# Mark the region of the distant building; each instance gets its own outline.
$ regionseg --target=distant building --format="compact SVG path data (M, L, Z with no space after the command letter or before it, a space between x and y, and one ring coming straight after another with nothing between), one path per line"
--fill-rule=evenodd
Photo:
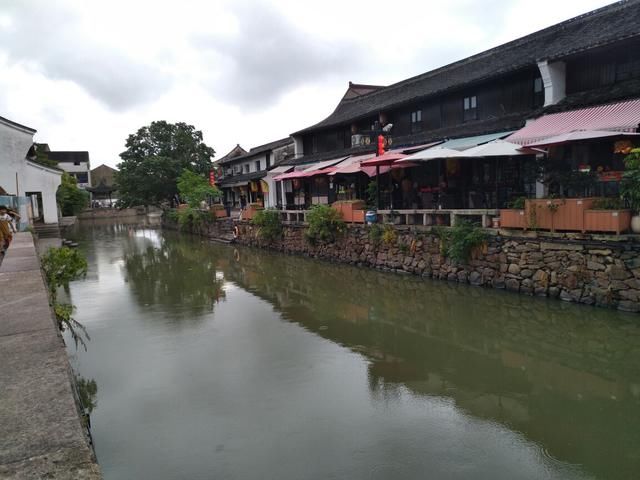
M89 154L87 151L48 151L47 155L49 159L58 163L58 167L76 178L79 188L85 188L91 186L91 172Z
M273 187L268 180L268 171L285 159L293 156L293 142L289 137L252 148L248 152L238 145L229 153L214 163L219 175L215 184L222 190L224 203L234 207L240 207L243 199L247 203L260 203L266 207L275 207L277 203Z
M102 183L107 186L113 187L115 185L114 174L118 171L113 168L103 164L95 168L90 171L91 185L93 187L97 187Z
M57 189L61 182L62 171L56 168L43 165L35 161L35 150L33 140L36 130L4 118L0 116L0 191L9 195L0 197L0 202L19 209L22 216L28 218L25 203L20 202L18 197L28 197L35 221L41 220L45 223L58 223L56 196Z

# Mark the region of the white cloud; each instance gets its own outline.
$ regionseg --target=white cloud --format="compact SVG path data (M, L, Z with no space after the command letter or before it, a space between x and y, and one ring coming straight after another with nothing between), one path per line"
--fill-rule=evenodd
M0 115L38 129L38 140L49 142L54 149L89 149L93 165L118 163L127 135L154 120L185 121L204 131L206 141L222 156L238 142L246 148L274 140L321 120L332 111L349 82L388 84L415 75L612 2L608 0L566 1L453 0L446 3L411 0L352 2L333 0L312 3L289 0L255 1L211 0L170 2L122 0L107 2L85 2L81 0L5 0L0 6Z

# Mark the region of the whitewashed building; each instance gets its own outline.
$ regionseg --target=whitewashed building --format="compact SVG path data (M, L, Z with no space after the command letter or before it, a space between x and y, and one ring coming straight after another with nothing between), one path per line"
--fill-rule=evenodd
M84 189L92 185L91 178L91 170L89 154L87 151L48 151L47 156L49 159L58 163L58 167L76 178L78 187Z
M61 182L62 171L55 168L44 166L30 159L33 152L33 137L37 130L0 117L0 188L6 196L17 197L27 197L31 199L32 212L34 216L49 224L58 222L56 191ZM26 212L22 211L21 215L25 216Z

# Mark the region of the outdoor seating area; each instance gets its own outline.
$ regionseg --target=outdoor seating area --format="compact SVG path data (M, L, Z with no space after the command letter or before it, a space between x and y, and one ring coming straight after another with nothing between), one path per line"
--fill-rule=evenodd
M307 211L315 205L331 205L340 212L346 223L365 223L367 211L375 211L377 222L401 225L426 226L454 226L461 218L486 227L557 231L621 233L630 231L632 211L622 200L620 186L625 168L624 159L638 143L637 132L583 130L551 135L552 129L542 133L528 126L517 132L506 132L446 141L411 149L396 148L378 155L370 154L335 158L310 165L276 177L275 181L280 183L282 220L289 223L305 222ZM533 132L537 136L534 142L529 135Z

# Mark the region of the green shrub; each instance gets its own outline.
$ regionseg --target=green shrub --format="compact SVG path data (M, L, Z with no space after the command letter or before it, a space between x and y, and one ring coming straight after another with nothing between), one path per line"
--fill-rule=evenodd
M201 210L187 206L188 207L177 209L177 219L180 229L195 228L200 228L201 226L215 222L216 218L211 212L205 210Z
M266 209L264 210L259 210L255 213L251 222L254 225L258 227L257 235L263 240L270 242L280 239L282 236L283 229L280 214L276 209Z
M366 194L367 203L367 207L373 209L377 209L377 185L378 185L376 180L369 182L367 186L365 194Z
M87 261L78 250L65 247L59 248L50 248L42 258L41 263L49 291L50 303L54 311L58 326L61 331L69 330L77 348L78 342L86 349L86 344L82 336L89 340L85 327L72 317L75 307L71 304L57 303L57 288L68 286L69 282L85 276L88 268Z
M317 205L312 207L307 216L309 226L304 236L313 246L319 242L334 242L338 236L343 232L346 227L342 218L342 214L328 205Z
M486 234L481 228L468 221L460 220L450 231L450 242L448 250L448 256L454 260L460 262L467 262L473 249L482 245L486 240Z
M632 210L636 213L640 213L640 147L632 150L630 154L624 158L625 170L620 188L622 196L629 204Z
M518 197L509 202L508 205L507 205L509 209L522 210L526 207L525 206L526 197Z
M67 286L69 282L84 277L86 274L88 266L86 260L78 250L65 247L59 248L50 248L42 258L41 262L51 297L55 300L58 288L62 286Z
M381 226L377 224L374 224L370 226L368 234L369 240L373 245L379 245L382 239L383 234L383 230Z
M397 235L395 229L390 225L385 225L382 237L383 242L387 245L390 245L395 243L397 239Z
M444 256L463 263L468 261L474 248L479 247L485 243L486 239L486 234L481 228L466 220L459 220L455 226L447 229L443 227L435 227L431 230L440 238L440 253Z
M599 198L595 200L592 205L591 209L596 210L621 210L625 208L624 200L616 197L611 197L609 198Z
M73 216L79 213L89 205L89 194L87 191L83 190L78 187L76 178L66 172L62 174L61 182L56 193L56 200L64 216Z
M197 208L200 206L201 202L207 200L207 198L218 198L221 194L219 190L215 186L211 186L208 179L203 176L186 169L185 169L177 180L177 187L181 197L193 208Z

